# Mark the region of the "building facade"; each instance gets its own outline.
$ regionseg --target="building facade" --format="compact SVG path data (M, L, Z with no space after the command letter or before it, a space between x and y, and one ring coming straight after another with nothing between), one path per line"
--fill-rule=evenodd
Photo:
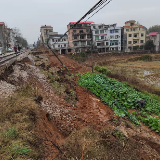
M40 30L41 34L40 36L41 40L41 43L47 43L47 41L49 37L49 36L53 34L53 27L52 26L48 26L44 25L46 26L41 26Z
M104 24L92 24L91 26L93 37L93 45L97 48L99 52L107 52L112 50L117 51L121 51L123 47L122 48L123 43L122 38L123 40L123 28L121 27L117 27L117 24L106 25Z
M60 41L60 38L64 35L62 34L59 34L55 35L50 35L50 38L49 43L52 49L54 49L60 53L58 54L67 54L68 52L68 37L66 34Z
M158 52L160 51L160 33L156 32L153 32L149 33L149 39L152 40L155 46L155 51Z
M0 47L4 49L2 50L5 50L7 46L6 39L6 34L5 29L6 31L5 23L4 22L0 22Z
M135 20L129 20L131 21L126 21L125 23L124 30L124 34L126 34L127 38L127 42L126 51L136 50L139 49L143 49L146 42L146 31L143 27L142 25L138 24L137 24Z
M75 26L74 26L76 22L70 22L67 27L68 31L69 29L68 36L69 53L72 52L77 52L86 51L90 49L91 47L92 34L91 29L91 24L95 22L81 22Z

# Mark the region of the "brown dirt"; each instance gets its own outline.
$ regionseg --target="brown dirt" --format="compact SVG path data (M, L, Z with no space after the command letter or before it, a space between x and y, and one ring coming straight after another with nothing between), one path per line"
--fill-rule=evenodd
M77 104L77 108L73 108L73 113L77 115L77 129L79 129L83 127L84 126L91 126L95 128L102 129L106 124L106 122L114 117L114 114L110 107L109 107L105 105L94 95L85 89L77 85L76 88L76 92L78 99ZM60 56L61 59L69 69L72 74L81 73L88 72L86 71L91 71L91 68L84 66L75 61L68 58L64 56ZM55 56L50 56L49 59L51 63L51 67L57 67L61 68L62 66Z
M125 136L133 140L136 144L142 146L139 152L141 159L148 160L159 159L160 138L159 135L154 132L152 132L147 127L143 126L139 127L135 127L129 120L121 118L115 116L111 108L102 103L95 95L85 89L81 87L77 84L77 79L74 79L74 83L76 84L76 90L77 98L76 107L73 107L65 102L61 95L59 96L54 94L48 86L41 81L37 80L32 74L29 79L28 83L38 87L40 89L39 94L43 99L43 103L46 103L43 108L46 111L41 111L38 119L36 124L37 136L40 136L43 140L43 144L45 148L45 153L46 157L45 160L51 160L55 158L58 154L62 152L59 147L61 144L70 133L75 130L79 130L86 126L91 127L100 131L105 128L112 129L116 129L122 131ZM59 56L64 63L72 74L81 73L91 71L91 67L86 66L90 66L90 62L85 65L79 63L64 56ZM59 68L60 72L59 71L59 75L62 79L62 83L64 76L63 67L56 57L49 55L48 57L52 67ZM110 61L113 57L107 60Z
M64 137L58 130L55 123L49 119L48 119L47 114L48 113L42 110L43 111L40 111L40 115L38 119L37 120L36 125L36 129L37 133L41 139L42 139L44 143L43 143L45 150L45 154L46 160L54 159L58 154L60 151L58 146L61 144L64 139Z
M110 107L109 107L105 105L94 95L85 89L77 85L76 87L76 91L78 98L77 104L77 108L73 108L73 112L71 112L78 116L76 117L75 121L73 121L74 125L76 122L76 126L75 129L80 129L85 126L90 126L96 129L100 130L104 128L104 127L111 128L117 128L116 126L128 137L132 139L136 140L137 143L142 144L134 137L141 137L141 141L143 138L142 146L143 146L141 150L140 151L141 158L146 160L153 159L159 159L159 151L158 147L160 147L160 139L159 135L154 132L151 132L149 128L147 127L142 126L140 127L136 127L132 124L126 119L119 118L119 124L115 125L112 121L117 118L114 114ZM64 56L60 56L61 59L69 69L72 74L81 73L88 72L86 71L91 71L91 68L81 64ZM58 60L53 56L49 56L49 60L51 63L51 67L57 67L61 69L63 67L62 66ZM152 139L148 138L152 136ZM75 82L77 82L76 79ZM156 144L154 143L157 142Z

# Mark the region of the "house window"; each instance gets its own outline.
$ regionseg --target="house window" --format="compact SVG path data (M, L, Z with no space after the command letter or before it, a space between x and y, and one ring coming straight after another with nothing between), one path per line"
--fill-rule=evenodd
M133 28L133 31L135 31L135 28Z
M99 30L97 30L96 29L95 34L99 34Z
M87 24L84 24L84 27L87 27Z
M73 43L74 46L78 46L77 45L76 41L75 43Z
M86 29L86 32L89 33L90 31L90 29Z
M115 39L118 39L120 37L117 35L115 35Z
M95 25L94 27L93 25L93 29L96 29Z
M106 46L108 46L108 44L110 43L106 42Z
M110 46L117 45L118 45L118 40L114 40L110 41Z
M132 41L128 41L128 44L132 44Z
M91 45L91 41L87 41L87 45Z
M66 44L64 44L64 47L66 47Z
M99 36L95 36L95 40L99 40Z
M118 46L118 41L117 40L114 41L116 46L117 44Z
M143 39L142 41L141 39L141 43L144 43Z
M118 33L119 31L120 30L115 30L115 33Z
M129 32L129 29L126 29L126 32Z
M114 39L114 36L110 36L110 39Z
M60 47L60 45L57 46Z
M78 27L81 28L82 26L82 24L78 24Z
M66 41L66 39L63 40Z
M103 26L99 26L99 29L103 28L101 27Z
M101 36L101 39L104 39L104 36Z
M141 37L145 36L143 35L145 34L141 33Z
M73 33L76 33L76 30L73 30Z
M100 33L103 34L104 32L104 30L100 30Z
M83 33L83 29L82 31L81 29L79 33Z
M134 37L137 37L137 34L134 34Z
M114 30L110 30L110 33L114 33Z
M90 39L91 37L91 35L87 35L87 38Z
M100 46L101 44L102 43L97 43L97 46Z
M138 41L133 41L133 44L136 44L137 42Z
M74 36L74 39L77 39L77 36Z
M62 44L61 47L63 47Z
M132 34L129 34L129 37L132 37Z
M52 39L52 42L54 42L54 39Z
M60 39L58 39L58 42L60 42Z
M80 39L84 39L84 36L80 36Z

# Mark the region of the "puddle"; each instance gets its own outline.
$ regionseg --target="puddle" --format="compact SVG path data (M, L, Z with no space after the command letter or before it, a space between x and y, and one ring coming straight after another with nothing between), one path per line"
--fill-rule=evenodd
M144 74L143 72L144 76L153 74L153 72L145 70L144 69Z

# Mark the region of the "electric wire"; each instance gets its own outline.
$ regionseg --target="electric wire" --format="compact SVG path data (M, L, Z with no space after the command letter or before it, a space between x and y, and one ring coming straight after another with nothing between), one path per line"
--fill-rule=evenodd
M68 30L63 34L64 35L60 37L59 41L64 37L65 37L68 32L72 29L81 21L87 17L87 15L92 14L90 13L94 13L92 12L97 9L105 3L106 3L103 7L102 7L96 12L91 16L84 22L82 23L84 23L90 19L91 18L102 9L108 4L113 0L110 0L107 4L106 2L109 0L101 0L101 2L100 0L94 8L93 6L93 10L92 8L89 12L86 13L88 14L86 14L78 21ZM48 43L50 39L49 37L47 44L48 44ZM57 43L56 41L53 45L57 44Z

